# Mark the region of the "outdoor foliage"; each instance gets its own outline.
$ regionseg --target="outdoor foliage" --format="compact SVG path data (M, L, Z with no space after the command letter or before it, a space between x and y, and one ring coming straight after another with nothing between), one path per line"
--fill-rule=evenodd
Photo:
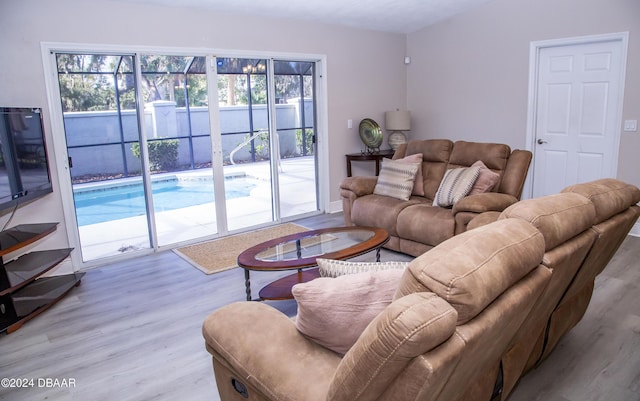
M268 159L270 151L269 150L269 135L267 131L260 131L253 142L255 147L256 157L260 159ZM250 136L248 133L245 137L247 140Z
M57 56L59 78L62 107L64 112L73 111L95 111L114 110L117 106L114 88L114 73L108 74L105 70L115 68L113 57L102 55L85 55L63 54ZM131 66L131 57L125 57L121 67ZM119 89L128 90L119 85Z
M122 110L136 108L135 95L134 57L130 55L117 56L94 54L58 54L57 59L58 72L63 112ZM192 107L208 105L207 88L205 69L206 59L202 57L143 55L141 59L142 85L143 91L142 96L145 103L161 100L175 101L177 107L185 107L187 103ZM220 105L249 105L249 91L252 104L267 104L267 87L266 70L262 68L257 72L239 73L218 73L218 97ZM276 91L276 103L285 103L290 99L313 96L312 76L291 75L276 75L274 84ZM228 62L240 63L244 59L224 59ZM264 64L264 60L257 61Z
M304 139L302 134L302 130L298 129L295 133L296 139L296 144L299 150L300 154L305 155L314 155L313 136L314 134L312 129L306 129Z
M313 93L313 85L312 87L313 80L311 76L305 76L301 77L296 75L280 75L275 77L275 87L278 99L277 103L285 103L291 99L297 99L301 97L301 88L303 92L302 97L311 97Z
M160 139L162 140L152 140L147 143L147 147L149 155L149 160L151 171L169 171L173 169L177 166L179 140ZM141 157L140 147L139 143L134 143L131 148L134 155L139 158Z
M231 74L220 74L218 77L218 88L219 104L228 106L239 105L248 105L248 93L247 86L248 84L247 75ZM266 104L267 100L266 95L266 77L263 75L250 75L251 95L251 100L252 104Z
M124 56L61 54L57 56L58 73L63 111L67 112L136 109L135 94L134 60L133 56ZM175 101L178 107L185 107L187 98L190 106L207 106L206 76L199 71L184 73L188 65L197 69L204 63L204 57L160 56L142 56L141 61L143 99L145 103L161 100Z

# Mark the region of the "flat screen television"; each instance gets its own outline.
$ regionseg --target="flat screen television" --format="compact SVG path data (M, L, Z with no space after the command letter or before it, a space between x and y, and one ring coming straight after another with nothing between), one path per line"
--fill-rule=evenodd
M35 108L0 107L0 212L13 208L22 203L30 201L52 192L52 188L43 126L42 109Z

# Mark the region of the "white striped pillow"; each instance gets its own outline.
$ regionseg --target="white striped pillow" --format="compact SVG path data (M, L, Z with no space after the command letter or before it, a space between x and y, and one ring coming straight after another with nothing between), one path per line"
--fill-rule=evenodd
M412 192L417 171L421 167L421 163L409 163L391 160L392 159L383 159L382 164L377 183L374 189L374 194L392 197L402 200L408 200Z
M357 262L319 258L315 259L319 267L319 272L321 277L336 277L348 274L356 274L366 272L395 269L405 269L409 265L408 261L369 262Z
M435 196L433 206L448 207L452 206L459 200L468 195L477 179L480 171L481 166L474 166L474 167L450 169L446 172Z

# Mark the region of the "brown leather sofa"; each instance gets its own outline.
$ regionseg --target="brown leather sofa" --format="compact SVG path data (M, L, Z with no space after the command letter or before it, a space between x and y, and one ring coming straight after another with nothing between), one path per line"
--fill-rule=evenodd
M582 317L590 300L595 277L609 262L640 214L640 189L616 180L606 179L567 188L560 194L517 202L498 215L491 213L472 225L472 229L453 237L413 260L400 278L392 303L369 324L353 346L343 355L330 351L299 332L293 320L268 305L255 302L234 303L219 309L206 318L203 329L207 350L212 354L215 376L221 400L318 400L394 400L453 401L506 399L522 375L543 362L558 342Z
M470 142L435 139L431 140L415 140L400 146L396 151L392 159L400 159L420 152L423 156L422 169L424 196L412 196L407 201L374 194L374 190L378 177L349 177L343 180L340 185L345 225L372 226L384 228L390 233L391 239L384 247L415 256L419 255L449 238L465 231L468 223L479 214L490 211L500 212L520 199L532 156L529 151L519 150L511 151L509 146L502 144ZM480 159L489 169L500 175L500 180L491 192L472 195L462 199L451 208L432 207L434 197L447 170L459 167L469 167Z
M587 309L594 288L595 278L607 265L640 215L640 189L615 179L603 179L567 187L559 194L540 198L521 201L505 210L497 219L522 219L535 226L545 236L545 253L541 264L553 271L551 280L544 293L513 340L509 350L502 359L503 386L502 399L506 399L515 386L519 377L540 364L548 357L561 338L580 321Z

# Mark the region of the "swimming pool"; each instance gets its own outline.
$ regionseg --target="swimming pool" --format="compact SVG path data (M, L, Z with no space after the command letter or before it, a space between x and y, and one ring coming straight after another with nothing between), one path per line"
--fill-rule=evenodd
M137 216L145 215L146 211L143 187L141 182L90 189L74 190L74 201L78 226L82 226ZM182 180L173 178L152 182L152 188L154 207L155 212L174 210L214 202L213 179ZM225 179L225 195L226 199L250 196L251 190L256 187L257 183L255 179L243 177Z

